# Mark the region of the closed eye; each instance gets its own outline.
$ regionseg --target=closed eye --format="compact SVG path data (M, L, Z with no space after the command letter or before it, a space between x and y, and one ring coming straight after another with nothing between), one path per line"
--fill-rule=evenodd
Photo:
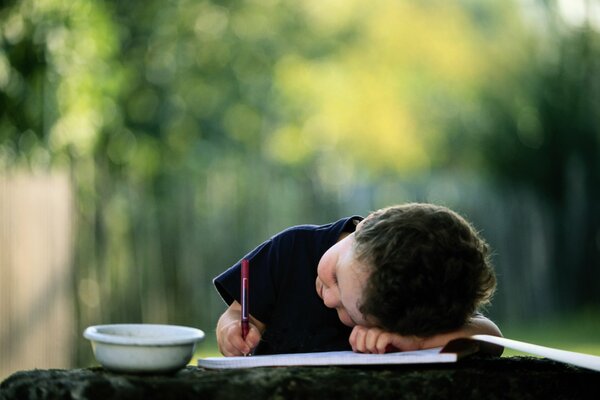
M332 280L335 285L339 284L338 283L337 274L333 273L335 274L332 274Z

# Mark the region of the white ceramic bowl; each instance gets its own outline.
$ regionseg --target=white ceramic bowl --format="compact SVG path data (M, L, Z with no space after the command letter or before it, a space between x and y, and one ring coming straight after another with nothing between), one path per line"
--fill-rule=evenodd
M193 355L196 344L204 338L204 332L198 329L187 327L171 325L147 324L115 324L109 325L89 326L82 335L91 342L94 354L98 362L107 369L119 372L144 373L152 373L171 372L182 368L189 363Z

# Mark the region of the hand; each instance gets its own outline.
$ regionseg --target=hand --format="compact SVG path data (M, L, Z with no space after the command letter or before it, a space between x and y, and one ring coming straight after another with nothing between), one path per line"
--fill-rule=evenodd
M226 311L221 316L217 324L216 332L218 347L221 353L225 356L241 356L250 354L259 343L262 335L266 328L265 324L251 316L250 317L249 331L245 340L242 339L241 318L241 306L238 302L234 301Z
M376 327L368 327L357 325L353 329L349 339L350 344L355 352L379 354L395 351L409 351L423 349L423 339L415 336L404 336L394 333L388 332Z
M475 334L485 334L497 336L502 336L501 332L493 322L482 316L474 316L463 326L457 330L433 335L428 337L404 336L374 327L366 327L358 325L354 327L349 339L353 351L367 353L382 354L386 352L401 351L408 351L432 348L445 346L451 340L462 337L468 337Z
M241 323L238 319L225 324L219 327L218 340L218 346L221 353L225 356L244 356L250 354L260 341L261 335L260 331L254 324L250 323L248 328L250 328L245 340L242 337Z

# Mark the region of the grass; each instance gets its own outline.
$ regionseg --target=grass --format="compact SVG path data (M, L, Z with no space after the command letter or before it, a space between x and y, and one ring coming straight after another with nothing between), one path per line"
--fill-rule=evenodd
M564 316L523 323L505 323L500 325L504 336L508 338L550 347L600 356L600 310L585 310ZM526 355L530 354L506 349L503 356Z
M195 351L194 355L190 361L189 365L197 365L198 358L211 357L217 357L222 356L218 349L215 334L207 332L205 338L197 347Z

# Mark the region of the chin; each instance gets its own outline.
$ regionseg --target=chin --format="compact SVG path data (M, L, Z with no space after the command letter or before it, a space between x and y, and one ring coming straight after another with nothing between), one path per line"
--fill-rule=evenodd
M343 315L341 311L338 311L338 317L342 323L343 324L346 326L351 327L351 328L355 326L354 322L346 315L344 313Z

